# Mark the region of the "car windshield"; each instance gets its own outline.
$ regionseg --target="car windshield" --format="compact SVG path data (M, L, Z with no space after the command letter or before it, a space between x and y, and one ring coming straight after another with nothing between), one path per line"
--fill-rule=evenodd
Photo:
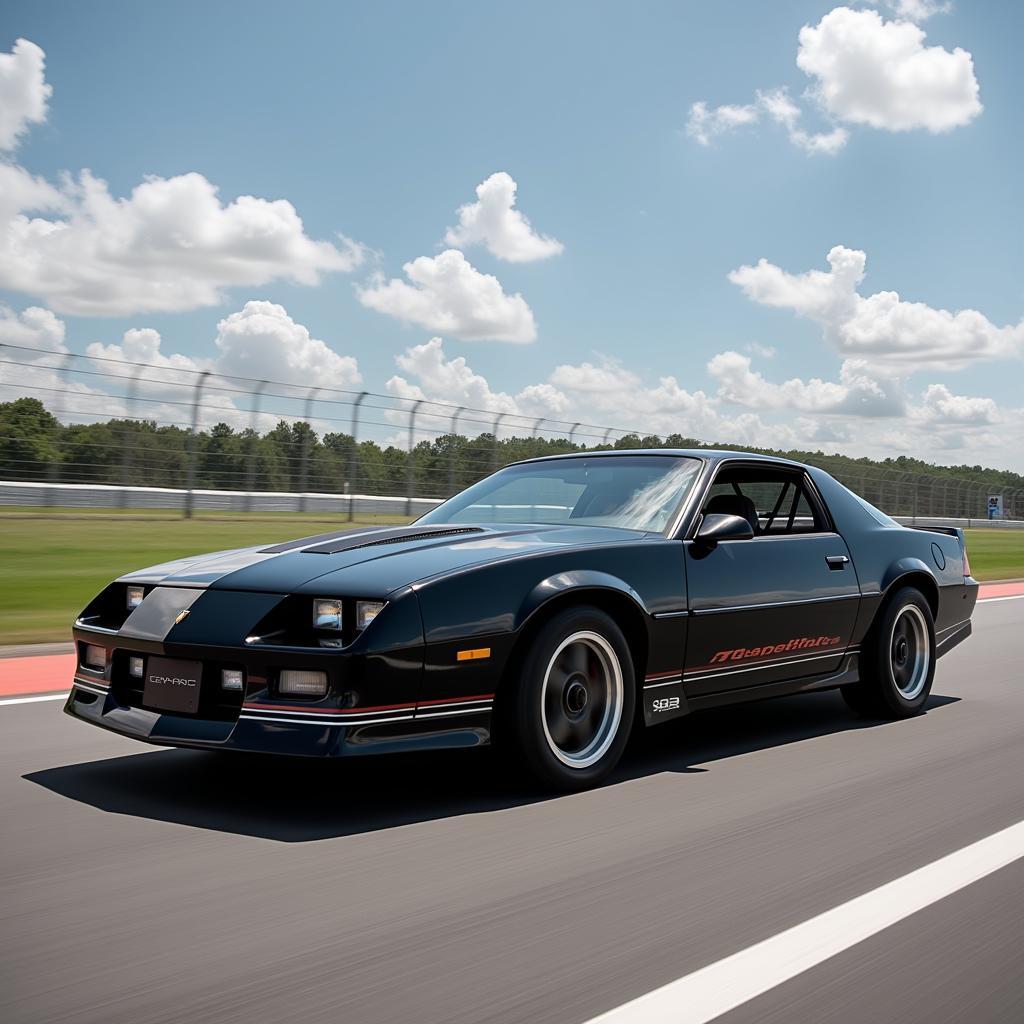
M419 523L529 523L610 526L642 531L664 531L693 485L700 468L700 460L685 456L610 456L549 460L511 466L477 483L423 516Z

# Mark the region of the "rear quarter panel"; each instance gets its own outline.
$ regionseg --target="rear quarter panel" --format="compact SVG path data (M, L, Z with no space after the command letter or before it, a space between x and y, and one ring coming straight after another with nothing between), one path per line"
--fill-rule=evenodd
M935 624L937 632L971 617L976 598L976 584L965 584L963 554L956 536L899 526L886 526L876 521L847 490L822 471L809 469L811 476L826 502L837 528L847 543L857 574L862 596L861 607L853 642L860 642L885 599L913 574L927 576L935 585L937 597Z

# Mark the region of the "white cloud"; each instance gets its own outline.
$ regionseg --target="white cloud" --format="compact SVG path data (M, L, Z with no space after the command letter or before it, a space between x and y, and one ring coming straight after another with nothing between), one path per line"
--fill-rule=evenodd
M588 362L575 365L559 365L552 372L549 379L552 384L595 398L605 395L618 396L632 388L639 388L640 384L639 376L623 367L619 361L605 358L598 366Z
M498 258L512 262L526 262L544 259L561 253L565 247L559 240L535 232L526 216L516 208L517 183L507 172L496 172L476 187L477 201L460 207L458 211L459 222L457 227L446 229L445 244L457 248L462 248L481 243Z
M886 4L895 14L899 18L916 22L924 21L936 14L949 12L952 8L952 3L947 0L886 0Z
M844 124L863 124L893 132L921 128L940 133L968 123L982 111L971 54L960 48L949 51L940 46L924 46L925 32L914 23L949 7L933 0L893 0L889 4L901 20L885 21L876 10L852 10L841 5L826 14L816 26L806 25L799 32L796 64L813 82L808 92L832 126L816 133L802 127L803 110L785 88L758 90L753 103L710 107L704 100L691 105L686 132L705 147L716 137L757 123L764 117L784 128L791 143L809 155L834 155L845 147L850 135Z
M6 171L20 191L14 211L7 205L6 223L0 224L0 286L40 297L58 312L80 315L130 316L141 312L175 312L221 303L228 287L261 286L279 278L313 286L324 272L351 271L363 259L362 247L342 237L338 244L310 239L290 202L241 196L223 206L214 185L197 172L169 178L152 177L136 187L128 198L114 199L105 183L84 170L78 179L65 178L58 190L24 173ZM41 207L60 211L53 217L27 216Z
M515 413L519 411L515 399L507 393L493 391L485 378L471 369L464 357L448 359L444 352L442 339L436 336L425 343L411 347L396 357L396 364L408 377L396 375L387 381L386 387L389 393L401 398L439 401L452 405L496 412ZM408 376L416 382L410 383Z
M279 381L309 387L316 385L341 389L346 389L362 382L356 358L338 354L323 341L311 337L307 328L293 320L282 306L266 301L248 301L241 311L232 314L219 322L216 343L219 353L216 364L220 373Z
M45 122L47 114L47 102L52 93L52 87L46 83L44 75L45 61L44 51L33 42L23 39L17 39L10 53L0 53L0 150L14 150L30 124Z
M924 46L925 31L908 20L886 22L877 11L838 7L824 16L817 26L804 26L800 32L797 65L814 80L813 93L824 109L838 120L896 132L920 128L933 132L943 132L968 123L982 111L971 54L957 46L951 53L940 46Z
M924 365L934 368L958 369L978 360L1015 357L1024 350L1024 320L1013 326L996 326L980 312L968 308L954 313L918 302L903 301L896 291L877 292L866 297L857 292L865 274L866 254L837 245L828 253L829 272L815 270L793 275L762 258L755 266L742 266L729 274L729 279L740 287L751 300L765 305L790 309L823 325L825 339L843 356L870 360L875 366L888 368L888 372L908 373Z
M820 414L843 414L857 416L898 416L904 412L903 396L895 382L881 382L870 375L865 364L849 360L842 365L839 382L824 381L817 377L807 380L792 378L780 384L772 383L751 368L751 358L731 350L714 356L708 363L708 372L718 385L718 398L757 410L782 410Z
M783 87L756 93L755 103L741 105L726 105L710 108L703 102L694 103L691 107L686 132L702 145L708 146L715 137L758 123L762 116L784 128L791 142L808 154L833 155L845 146L849 134L843 127L836 127L827 132L813 133L798 127L803 112Z
M923 391L921 405L913 411L914 417L928 424L989 425L999 422L1000 418L996 403L990 398L965 396L952 393L944 384L931 384Z
M39 307L28 307L19 314L7 306L0 304L0 345L7 345L51 351L66 352L65 337L65 324L50 311ZM21 359L24 355L16 351L10 358Z
M311 337L307 328L293 320L282 306L264 301L250 301L241 309L218 322L214 358L193 357L178 353L163 353L160 333L150 328L137 328L126 331L120 344L91 343L85 353L97 359L124 361L145 366L136 392L145 402L141 414L162 420L182 419L182 408L152 404L191 401L191 388L196 382L195 372L207 371L223 377L242 377L296 385L298 398L317 386L347 390L362 382L356 358L340 355L320 340ZM232 396L216 390L224 381L212 380L204 397L204 423L221 419L237 427L249 426L250 414L238 405ZM130 380L134 369L102 363L96 368ZM261 419L262 429L273 427L276 417L266 414Z
M768 424L752 412L733 417L721 415L715 398L702 391L691 392L681 387L673 376L663 377L653 386L611 361L558 366L546 380L528 385L516 394L493 390L486 378L472 369L464 358L447 359L440 337L411 348L395 360L403 372L387 382L388 393L404 399L423 399L508 415L501 434L528 434L538 417L560 421L562 435L573 421L585 424L577 433L577 440L595 444L603 434L586 426L605 425L667 435L672 433L736 443L791 446L798 437L788 425ZM422 409L418 420L421 437L436 436L428 427L446 431L451 414ZM463 414L461 429L472 433L491 429L489 423L471 422L471 415ZM406 423L405 412L390 417L397 425ZM553 430L552 423L540 426L542 433Z
M143 364L145 376L151 376L152 369L163 369L197 371L213 369L212 360L196 360L182 354L165 355L161 350L162 339L159 333L151 328L133 328L124 332L121 344L90 343L86 348L87 355L100 359L123 361ZM121 372L121 368L111 368L111 372Z
M359 299L367 307L436 332L468 340L491 340L524 343L535 341L537 333L532 311L520 294L507 295L496 277L478 272L459 250L449 249L434 257L420 257L402 266L409 280L377 280L358 290Z
M734 105L728 104L710 108L705 101L698 101L691 105L686 131L701 145L708 146L714 137L757 122L759 118L759 110L755 104Z

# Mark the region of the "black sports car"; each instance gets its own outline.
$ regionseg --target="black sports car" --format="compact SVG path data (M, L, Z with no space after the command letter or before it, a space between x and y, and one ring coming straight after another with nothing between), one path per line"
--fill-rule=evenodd
M569 455L513 464L463 491L407 527L344 530L275 545L196 556L125 575L102 591L74 623L78 665L66 713L125 735L163 745L335 756L496 743L546 784L572 789L596 783L615 767L633 727L656 724L701 708L804 691L839 688L853 711L900 718L924 709L938 657L969 636L978 585L971 577L961 530L903 528L818 469L779 459L722 451L658 450Z

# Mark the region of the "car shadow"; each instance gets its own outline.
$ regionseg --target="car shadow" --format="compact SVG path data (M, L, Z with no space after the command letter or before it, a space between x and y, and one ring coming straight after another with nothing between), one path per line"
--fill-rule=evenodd
M165 749L41 770L23 777L63 797L109 812L283 842L307 842L354 835L416 823L499 810L560 798L531 788L505 772L487 749L331 760L320 760ZM644 732L631 745L607 786L666 772L688 773L712 770L705 766L725 758L846 731L893 724L852 717L836 693L819 693L701 712ZM932 695L929 712L957 702L960 698Z

